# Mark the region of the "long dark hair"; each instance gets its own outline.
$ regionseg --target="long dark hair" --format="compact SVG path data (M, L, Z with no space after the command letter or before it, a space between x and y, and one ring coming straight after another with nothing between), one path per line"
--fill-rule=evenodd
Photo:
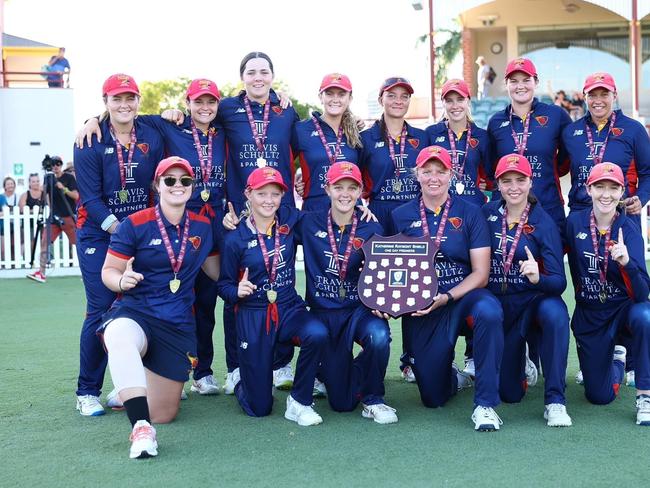
M246 55L241 61L239 70L240 72L240 77L242 77L246 67L246 65L251 59L260 58L267 60L272 74L274 74L274 67L272 62L269 56L262 52L257 51L255 52L251 52Z

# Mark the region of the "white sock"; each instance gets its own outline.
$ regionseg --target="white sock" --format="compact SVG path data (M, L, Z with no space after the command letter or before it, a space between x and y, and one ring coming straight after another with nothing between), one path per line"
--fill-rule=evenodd
M142 387L146 389L146 378L142 359L147 349L147 340L144 332L137 322L128 318L117 318L108 324L104 332L104 343L108 352L108 363L115 389L119 392L126 388Z

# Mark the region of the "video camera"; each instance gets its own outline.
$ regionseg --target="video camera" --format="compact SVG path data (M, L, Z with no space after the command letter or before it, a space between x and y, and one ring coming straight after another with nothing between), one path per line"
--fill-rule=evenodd
M48 154L47 153L42 161L42 169L47 172L51 172L55 162L61 162L62 164L62 160L60 157L56 156L52 157Z

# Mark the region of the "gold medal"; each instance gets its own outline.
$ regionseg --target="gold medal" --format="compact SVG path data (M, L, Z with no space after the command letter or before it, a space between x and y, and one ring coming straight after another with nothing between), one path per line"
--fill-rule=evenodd
M265 158L261 157L258 157L256 161L256 164L258 168L262 168L266 166L267 166L267 162Z
M210 196L210 191L207 189L203 189L200 194L203 201L206 202L207 202Z
M400 193L402 189L402 182L399 180L397 180L393 185L393 191L396 193Z
M123 189L118 192L118 195L121 203L126 203L128 199L128 193L126 189Z
M463 183L459 182L458 181L455 185L455 189L457 194L460 195L464 192L465 185Z
M341 285L338 290L338 294L340 299L342 299L342 300L346 298L346 292L345 288Z
M277 298L277 291L271 289L266 291L266 293L268 301L272 304L275 303L275 302Z
M176 293L178 290L181 284L181 282L179 279L175 278L169 281L169 287L172 293Z

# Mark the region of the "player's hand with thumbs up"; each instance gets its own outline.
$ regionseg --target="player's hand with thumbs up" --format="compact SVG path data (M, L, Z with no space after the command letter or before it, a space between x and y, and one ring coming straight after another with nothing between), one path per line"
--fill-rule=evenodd
M627 248L624 242L624 240L622 228L619 228L618 235L618 242L614 243L610 243L609 247L609 251L611 255L612 259L622 266L626 266L629 261L629 256Z
M522 260L519 261L520 271L520 275L524 276L528 279L530 283L535 284L539 283L539 268L538 264L533 255L527 246L525 246L525 250L527 257L526 261Z
M136 287L144 278L142 274L134 271L133 268L134 257L131 257L127 262L125 271L123 272L118 285L121 291L127 291L132 289Z
M246 268L239 283L238 288L238 297L243 298L250 295L254 293L257 288L253 283L249 281L249 270L250 269Z
M224 227L228 230L234 230L240 222L240 219L237 215L231 202L228 202L228 213L225 214L222 223Z

